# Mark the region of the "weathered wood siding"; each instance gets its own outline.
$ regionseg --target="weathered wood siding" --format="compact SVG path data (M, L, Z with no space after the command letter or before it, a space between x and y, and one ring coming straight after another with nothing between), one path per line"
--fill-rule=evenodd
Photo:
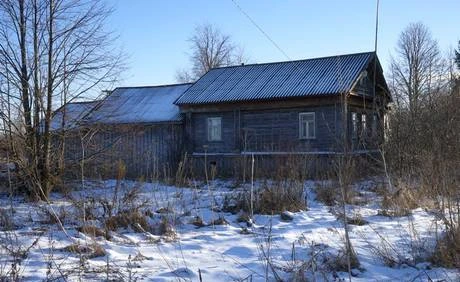
M126 176L130 178L135 178L144 177L149 179L163 177L173 175L182 154L183 142L183 129L181 124L155 124L151 125L116 125L92 127L88 129L82 129L82 132L74 132L66 141L66 164L75 168L81 167L83 159L85 174L92 177L111 178L116 177L119 169L119 164L122 163L126 169ZM87 135L82 141L82 135Z
M212 153L234 152L238 151L237 145L235 141L235 115L233 111L227 111L223 112L194 113L192 113L192 123L193 137L192 139L194 152L202 152L206 151ZM222 141L208 141L208 136L207 119L214 117L222 117Z
M243 146L243 151L270 152L293 152L328 151L334 150L337 144L337 130L339 119L337 108L334 106L319 106L315 107L310 107L283 109L278 109L259 111L248 111L242 112ZM299 139L299 114L305 112L315 112L315 133L316 137L313 139Z
M285 108L257 108L243 109L236 107L231 111L212 110L204 112L191 112L191 123L190 138L193 144L192 149L194 153L217 153L226 154L252 151L261 152L294 152L330 151L335 149L341 132L341 116L340 104L334 104L310 106L301 106ZM299 114L305 112L315 112L315 129L316 137L312 139L299 139ZM222 117L222 141L208 141L207 122L209 117Z

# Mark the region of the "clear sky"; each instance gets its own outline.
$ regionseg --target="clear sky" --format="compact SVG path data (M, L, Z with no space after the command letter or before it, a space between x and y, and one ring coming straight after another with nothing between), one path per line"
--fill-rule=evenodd
M208 23L215 25L223 32L232 36L234 42L241 45L250 59L251 64L287 60L285 56L268 41L265 37L239 10L231 0L111 0L116 12L109 19L109 27L119 35L117 41L128 55L128 69L124 74L119 86L155 85L175 83L175 74L177 69L188 67L189 38L197 24ZM375 13L376 0L315 0L234 0L288 55L292 59L300 59L374 50ZM434 38L438 40L442 50L447 51L457 47L457 43L460 38L460 0L380 0L378 54L385 70L395 46L400 32L410 23L421 21L430 29Z

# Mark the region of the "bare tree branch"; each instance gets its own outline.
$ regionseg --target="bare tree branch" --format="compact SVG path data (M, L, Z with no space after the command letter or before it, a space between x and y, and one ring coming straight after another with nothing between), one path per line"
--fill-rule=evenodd
M196 80L208 71L213 68L225 66L241 64L247 61L247 59L242 48L233 43L230 36L222 33L221 31L212 25L208 24L196 26L194 34L188 39L190 46L191 53L190 55L191 69L189 70L178 70L176 74L176 79L180 82L190 82Z

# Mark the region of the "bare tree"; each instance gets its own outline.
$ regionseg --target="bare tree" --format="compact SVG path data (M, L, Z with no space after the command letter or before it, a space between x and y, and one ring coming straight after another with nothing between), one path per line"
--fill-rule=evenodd
M416 114L423 99L435 89L440 87L440 83L442 80L441 57L437 41L433 39L430 32L426 26L419 22L411 24L402 31L397 44L395 56L391 59L391 76L393 83L393 92L396 97L396 101L400 106L407 107L412 114Z
M458 69L460 70L460 40L458 43L458 48L459 49L455 50L455 57L454 59Z
M419 23L411 25L402 32L397 47L397 56L392 63L392 71L393 93L398 102L389 115L390 128L385 144L385 148L388 164L385 168L388 179L392 177L391 183L398 183L396 191L389 197L395 199L405 189L410 193L414 193L419 205L424 205L424 201L433 203L437 209L438 217L443 220L444 229L443 233L435 235L437 244L431 260L437 264L452 267L460 267L460 220L458 216L452 216L460 211L460 203L459 190L460 176L457 169L460 158L458 147L458 141L460 137L460 128L458 120L460 113L458 105L460 100L460 90L458 78L455 71L453 56L449 54L449 59L443 59L434 40L426 27ZM397 204L404 209L404 200Z
M2 115L3 123L15 124L14 115L19 117L19 124L16 123L14 134L16 139L21 141L22 148L14 151L15 160L21 167L30 189L30 194L35 198L45 199L52 188L52 179L54 174L53 145L53 133L51 127L52 112L54 107L95 91L99 92L98 87L106 88L108 84L112 83L122 68L121 54L113 48L113 36L105 27L105 22L111 11L102 0L91 1L79 0L6 0L0 2L0 62L5 63L0 70L0 77L10 85L0 98L8 99L7 103L11 110L7 115Z
M191 68L190 70L179 70L176 74L176 79L181 82L188 82L196 80L208 71L213 68L238 64L244 63L247 60L245 56L242 48L233 42L231 36L223 33L217 28L210 24L197 25L194 34L188 40L190 44L190 48L191 52L190 56Z

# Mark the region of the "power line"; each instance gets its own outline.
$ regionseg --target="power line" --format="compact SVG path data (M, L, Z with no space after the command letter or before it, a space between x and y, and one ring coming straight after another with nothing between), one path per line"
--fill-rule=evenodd
M250 16L242 9L236 1L237 0L231 0L233 3L238 9L260 32L277 48L288 60L292 60L287 54L287 53L283 51L281 47L265 32Z

